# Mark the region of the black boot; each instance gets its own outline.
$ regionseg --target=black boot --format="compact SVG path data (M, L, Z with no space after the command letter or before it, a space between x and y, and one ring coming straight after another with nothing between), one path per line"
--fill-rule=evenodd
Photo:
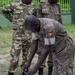
M24 71L23 73L22 71L22 75L25 75Z
M43 68L39 68L39 72L38 75L43 75Z
M14 75L14 73L10 72L8 72L8 75Z
M52 67L48 67L48 75L52 75Z

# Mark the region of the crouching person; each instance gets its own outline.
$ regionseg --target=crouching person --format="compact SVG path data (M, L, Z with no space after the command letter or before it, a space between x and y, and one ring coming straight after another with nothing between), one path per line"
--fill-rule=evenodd
M69 36L63 26L64 25L62 25L57 21L52 19L44 18L36 18L35 16L31 15L29 17L28 15L25 19L25 20L24 24L26 29L31 31L32 33L32 41L30 53L29 58L26 64L24 65L23 70L24 71L28 71L28 75L34 75L37 71L38 69L41 65L48 55L50 51L52 52L53 70L52 75L73 75L73 67L69 67L72 65L73 65L74 55L74 43L73 41ZM29 71L28 70L30 66L32 60L37 50L38 46L38 42L39 42L43 45L45 50L43 51L42 52L42 53L39 59L34 67L30 70Z

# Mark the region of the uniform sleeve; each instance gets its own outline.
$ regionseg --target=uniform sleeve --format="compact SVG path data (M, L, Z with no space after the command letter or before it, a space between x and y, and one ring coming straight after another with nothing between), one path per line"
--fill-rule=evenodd
M2 13L4 16L5 17L10 21L12 22L12 15L13 11L10 7L12 6L8 5L4 7L3 6Z
M32 33L32 40L37 40L39 38L37 33Z
M55 30L53 24L52 26L50 25L46 25L45 27L45 31L44 44L47 45L51 45L55 44L56 39L55 36Z

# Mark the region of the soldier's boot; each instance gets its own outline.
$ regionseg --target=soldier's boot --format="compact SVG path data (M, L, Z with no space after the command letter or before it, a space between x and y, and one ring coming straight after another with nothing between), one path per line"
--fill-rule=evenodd
M52 75L52 67L48 67L48 75Z
M22 75L25 75L24 71L23 73L22 71Z
M38 75L43 75L43 68L39 68L38 72L39 70Z
M14 75L14 73L10 72L8 72L8 75Z

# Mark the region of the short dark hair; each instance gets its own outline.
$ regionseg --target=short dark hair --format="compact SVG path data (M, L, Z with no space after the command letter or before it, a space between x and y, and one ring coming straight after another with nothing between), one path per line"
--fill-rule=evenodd
M31 30L33 32L39 32L40 28L40 22L38 18L37 19L34 15L30 15L25 17L25 21L24 24L27 30Z
M56 4L58 1L59 0L51 0L51 4Z

